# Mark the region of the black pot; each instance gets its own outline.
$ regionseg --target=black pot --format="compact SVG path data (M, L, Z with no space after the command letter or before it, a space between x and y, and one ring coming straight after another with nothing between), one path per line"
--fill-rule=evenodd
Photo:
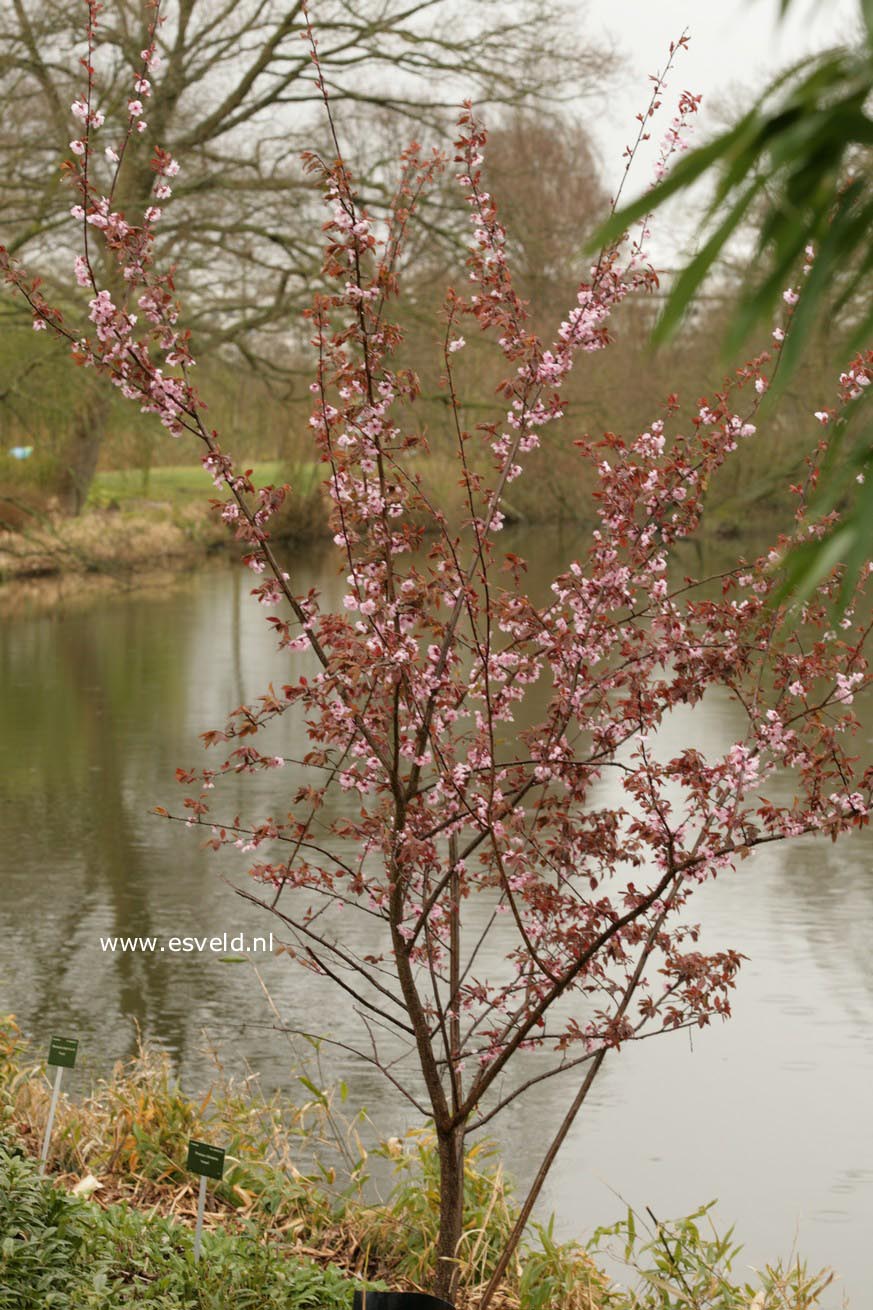
M359 1289L354 1292L352 1310L455 1310L448 1302L428 1294L413 1292L363 1291Z

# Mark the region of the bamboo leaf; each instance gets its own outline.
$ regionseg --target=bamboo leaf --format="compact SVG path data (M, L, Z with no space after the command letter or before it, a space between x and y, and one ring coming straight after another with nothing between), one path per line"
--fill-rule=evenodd
M747 125L747 118L735 128L719 137L709 144L694 151L684 157L664 180L610 217L595 233L586 247L586 253L593 253L617 240L629 227L658 207L671 196L691 185L729 150L742 137Z
M739 199L701 250L683 270L670 294L653 334L654 341L658 343L667 339L674 330L722 249L736 230L754 198L760 191L763 182L757 179Z
M794 547L787 556L783 566L783 582L774 596L774 603L778 605L790 599L801 605L808 600L818 585L845 557L851 549L855 536L855 527L849 522L843 522L821 541L803 543Z
M867 33L869 43L873 48L873 0L861 0L861 10Z

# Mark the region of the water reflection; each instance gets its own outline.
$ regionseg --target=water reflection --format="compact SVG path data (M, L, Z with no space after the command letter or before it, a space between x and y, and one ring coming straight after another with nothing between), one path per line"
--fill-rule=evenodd
M264 932L263 916L232 890L238 863L205 856L193 835L149 815L152 805L178 802L174 768L200 762L199 732L221 724L227 710L287 676L240 570L222 565L162 595L133 595L54 621L40 617L7 623L0 637L0 727L2 734L3 895L0 904L0 1006L13 1010L40 1047L52 1031L77 1033L85 1059L78 1085L132 1051L138 1029L172 1052L185 1084L195 1091L209 1075L203 1037L220 1044L226 1066L258 1068L267 1087L282 1086L293 1075L288 1047L271 1029L273 1018L252 968L203 957L101 952L100 936ZM558 1209L561 1234L575 1234L619 1216L616 1194L667 1217L719 1195L725 1222L735 1220L755 1264L789 1249L799 1223L799 1247L811 1260L839 1266L857 1305L873 1280L868 1233L873 1222L873 1158L868 1105L873 1073L873 878L871 837L863 832L835 846L812 840L760 850L731 877L703 888L694 913L704 924L704 945L737 947L747 955L729 1025L641 1044L609 1060L549 1185L543 1204ZM359 1020L323 984L277 957L258 962L260 977L288 1026L310 1028L315 1015L329 1015L331 1036L355 1043ZM522 1180L536 1166L547 1122L555 1123L573 1094L571 1083L552 1082L513 1105L499 1128L511 1168ZM702 706L673 713L663 728L670 745L697 741L707 752L723 751L742 729L737 709L726 697L710 696ZM327 1060L384 1131L398 1132L410 1116L377 1073L338 1051ZM532 587L543 587L577 543L540 534L506 546L531 558ZM331 551L293 562L301 590L315 585L334 604L343 589ZM227 810L258 792L265 809L278 808L275 776L229 784ZM704 542L686 570L718 570L730 553ZM277 729L283 753L300 754L290 735L301 727L289 714ZM873 733L873 706L858 705L865 739ZM606 776L597 799L608 803L615 782ZM295 769L280 775L284 792L294 787Z

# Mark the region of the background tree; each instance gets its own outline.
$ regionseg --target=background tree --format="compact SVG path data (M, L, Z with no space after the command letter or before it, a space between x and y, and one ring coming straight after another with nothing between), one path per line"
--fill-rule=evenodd
M551 330L576 292L585 243L609 204L585 125L567 115L555 116L522 108L502 114L489 133L489 149L483 167L488 189L506 200L505 223L517 292L525 302L536 330ZM446 283L453 279L467 240L468 218L457 202L458 188L452 175L435 180L436 202L424 212L409 236L409 253L403 265L404 295L397 308L397 320L404 334L406 362L416 371L421 387L419 411L427 431L430 463L442 472L441 505L454 522L465 516L466 509L455 471L456 435L441 377L443 369L437 329ZM506 516L532 521L581 520L594 509L578 460L565 443L545 432L542 439L550 451L536 478L516 484L503 500ZM493 396L503 377L502 360L495 357L488 340L476 334L466 343L461 420L470 427L493 412ZM587 423L608 385L603 371L599 371L595 398L589 386L569 381L564 400L576 416L584 409ZM435 210L456 234L456 242L433 240L427 228ZM474 464L481 456L471 451Z
M156 142L187 162L172 206L157 229L162 258L177 263L195 338L210 352L230 346L250 365L284 366L286 378L295 374L294 348L300 341L298 318L321 268L312 187L299 167L299 151L312 143L311 85L301 0L177 0L164 6L157 41L159 55L141 92L131 90L154 12L132 0L113 0L104 7L95 58L101 74L107 145L124 130L130 100L141 100L143 131L131 138L117 184L116 201L125 214L143 213L154 181L149 162ZM411 132L432 130L458 100L461 84L481 102L510 105L591 92L607 57L579 41L571 26L574 12L561 0L522 0L509 7L498 0L459 4L452 0L317 0L322 67L332 95L349 117L378 113ZM0 232L9 251L39 263L60 299L68 292L72 253L65 221L71 200L59 173L76 126L68 108L75 97L84 6L63 0L0 0L0 95L5 102L0 147L4 186L0 204ZM106 397L85 389L61 462L61 503L71 513L81 509L94 471L107 418ZM385 199L378 158L359 156L373 210Z

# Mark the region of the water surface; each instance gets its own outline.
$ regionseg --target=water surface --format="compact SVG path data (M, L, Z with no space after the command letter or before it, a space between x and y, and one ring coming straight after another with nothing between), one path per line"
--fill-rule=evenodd
M226 1068L259 1070L265 1087L294 1086L291 1059L251 966L222 963L216 956L103 953L100 936L264 932L264 915L233 892L234 862L203 853L194 834L149 814L153 805L179 806L175 768L200 764L199 733L222 724L226 711L288 675L240 568L226 564L159 590L106 599L85 609L6 621L0 635L2 894L0 898L0 1008L13 1011L40 1050L53 1032L79 1036L82 1060L69 1085L75 1092L135 1050L138 1031L171 1053L185 1088L196 1094L210 1078L210 1045L219 1047ZM561 1236L579 1236L622 1215L625 1202L671 1218L717 1196L724 1226L734 1221L746 1247L741 1263L761 1264L796 1247L814 1264L833 1264L858 1308L873 1285L873 1141L869 1111L873 1069L873 839L865 833L834 845L811 841L759 851L733 875L703 889L697 903L708 946L733 946L747 954L729 1024L644 1042L608 1060L546 1189L542 1210L555 1209ZM260 976L287 1025L308 1029L325 1014L334 1038L356 1040L360 1022L345 1004L281 955L258 958ZM549 1122L556 1125L573 1090L555 1081L513 1107L498 1129L510 1171L522 1182L534 1171ZM673 716L666 729L673 742L720 750L742 731L734 706L714 696L691 712ZM381 1132L400 1134L410 1119L376 1074L340 1054L327 1063L350 1084L350 1103L366 1105ZM332 551L315 551L293 562L297 590L318 586L329 605L343 591ZM572 537L518 533L511 546L551 577L574 547ZM289 771L254 781L266 808L279 807ZM860 705L866 741L873 730L873 707ZM688 569L723 564L717 545L712 560L689 559ZM244 780L238 797L252 796L252 780Z

